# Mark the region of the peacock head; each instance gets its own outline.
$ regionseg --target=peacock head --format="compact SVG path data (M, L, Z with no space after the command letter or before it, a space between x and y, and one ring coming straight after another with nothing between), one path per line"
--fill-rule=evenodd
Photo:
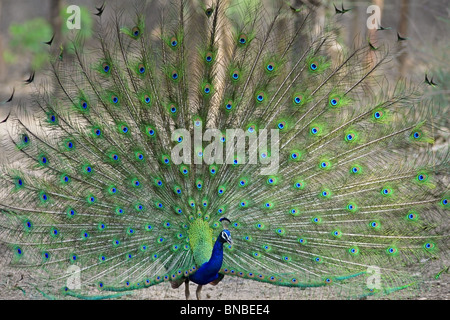
M231 246L232 244L231 234L229 230L225 229L221 232L219 239L220 242L223 243L228 242Z
M228 223L230 223L230 221L228 218L224 217L220 218L219 221L223 224L224 228L221 233L219 239L220 242L223 243L227 242L228 243L231 245L232 243L231 234L229 230L227 228Z

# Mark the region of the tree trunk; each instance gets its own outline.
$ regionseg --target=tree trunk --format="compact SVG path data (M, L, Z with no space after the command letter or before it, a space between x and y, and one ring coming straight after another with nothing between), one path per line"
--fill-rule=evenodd
M51 51L54 55L54 53L59 53L59 46L62 45L62 38L61 34L62 26L62 20L60 15L62 7L62 1L60 0L50 0L49 20L53 30L55 36L53 40L53 45L52 43Z
M402 0L401 4L400 13L400 19L398 29L398 33L403 37L407 37L408 27L409 2L409 0ZM407 51L405 45L404 47L403 45L402 52L398 58L399 66L399 77L404 77L406 73L407 69L407 63L408 57Z
M384 6L384 0L373 0L372 3L380 8L380 18L378 22L377 20L378 26L379 28L381 23L382 26L381 20L382 22L382 17ZM369 29L369 40L372 45L376 46L377 40L377 34L376 36L377 30L375 29ZM376 63L376 54L372 51L370 51L368 57L368 61L369 67L373 67Z
M5 79L6 71L6 65L4 61L3 55L4 51L3 44L3 30L0 30L0 82L1 82ZM2 0L0 0L0 15L1 17L2 7Z
M352 6L352 13L351 17L352 19L351 23L351 27L348 33L347 44L348 47L352 47L355 43L356 39L360 39L361 37L361 29L360 18L361 12L360 7L357 2L356 0L353 0L351 4Z

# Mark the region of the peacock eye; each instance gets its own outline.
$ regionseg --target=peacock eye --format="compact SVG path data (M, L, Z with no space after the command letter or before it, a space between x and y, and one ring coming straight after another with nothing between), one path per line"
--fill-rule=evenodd
M86 101L82 100L80 103L80 104L82 108L82 109L86 110L88 107L88 105Z
M248 39L247 36L248 35L243 34L242 33L239 37L238 41L240 45L244 45L247 44Z
M211 91L211 89L209 85L206 85L204 88L204 92L205 94L209 94Z
M132 30L132 34L135 38L139 37L141 33L140 28L136 26L136 28L135 26Z
M178 42L176 38L172 38L170 43L172 47L176 47L178 44Z
M214 9L212 8L208 8L205 10L205 14L209 17L211 16L214 11Z
M109 64L105 62L106 63L103 63L102 67L104 72L107 73L109 73L110 69L110 65Z

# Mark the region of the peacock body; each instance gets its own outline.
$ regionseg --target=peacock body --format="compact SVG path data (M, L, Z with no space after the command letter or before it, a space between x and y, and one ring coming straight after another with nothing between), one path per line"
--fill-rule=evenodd
M327 287L343 297L362 297L418 289L422 280L417 272L426 268L428 262L447 255L448 189L446 182L446 156L429 151L433 141L432 128L416 88L410 88L402 81L392 88L375 76L388 59L389 53L366 43L348 49L338 46L333 27L317 31L312 18L314 9L305 4L297 9L280 2L272 7L249 1L230 6L227 1L208 1L201 5L182 0L163 6L160 25L150 34L143 15L114 10L114 19L105 21L103 5L97 12L99 25L98 48L89 49L76 37L72 53L63 51L51 60L52 88L38 91L32 100L38 111L31 114L18 110L7 120L8 135L3 138L5 152L14 160L2 166L0 181L1 240L11 248L11 265L33 271L36 289L56 297L105 298L169 281L174 288L192 281L200 286L219 283L225 276L235 276L278 285L305 288ZM69 282L78 276L79 285Z

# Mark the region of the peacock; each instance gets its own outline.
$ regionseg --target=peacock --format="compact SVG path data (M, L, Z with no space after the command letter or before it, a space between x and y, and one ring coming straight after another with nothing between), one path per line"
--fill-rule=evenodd
M9 248L8 259L13 268L32 271L33 286L46 297L90 299L115 298L168 281L174 289L185 285L185 298L190 299L189 282L197 284L196 298L200 299L203 285L218 285L227 276L305 290L312 296L324 289L344 298L380 297L401 292L416 293L432 280L423 275L433 261L444 263L448 255L448 148L434 149L435 127L421 93L431 82L419 85L402 80L390 85L380 70L394 64L389 46L356 39L353 47L345 47L339 40L339 29L331 18L321 27L315 18L317 9L309 0L296 5L283 1L177 0L161 5L159 19L146 19L140 3L114 7L105 2L92 10L99 31L92 46L75 32L68 47L51 40L42 44L51 50L48 83L36 88L30 99L34 112L16 106L1 125L8 130L1 138L3 154L9 158L1 165L0 188L0 241ZM337 6L335 17L345 18L351 9ZM36 72L25 83L28 89L42 73ZM14 94L3 105L11 104Z

